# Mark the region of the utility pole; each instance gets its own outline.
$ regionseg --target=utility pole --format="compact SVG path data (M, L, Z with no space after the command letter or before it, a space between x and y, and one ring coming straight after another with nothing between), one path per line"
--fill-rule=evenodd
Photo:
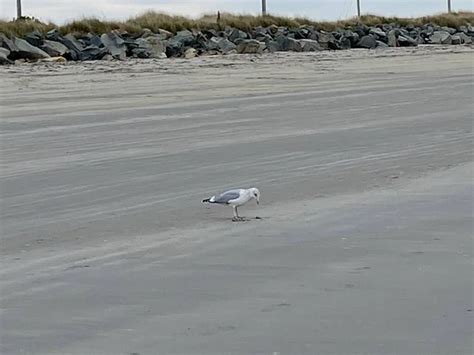
M267 13L266 0L262 0L262 16L265 16Z
M451 7L451 0L448 0L448 13L451 13L452 12Z
M21 0L17 0L17 19L21 19L22 15Z
M357 10L358 16L360 19L361 15L360 0L357 0Z

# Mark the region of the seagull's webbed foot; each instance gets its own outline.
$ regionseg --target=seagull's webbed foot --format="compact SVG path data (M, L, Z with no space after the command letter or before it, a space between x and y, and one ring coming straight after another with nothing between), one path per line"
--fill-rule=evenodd
M246 221L248 220L243 217L235 217L235 215L232 219L233 222L241 222Z

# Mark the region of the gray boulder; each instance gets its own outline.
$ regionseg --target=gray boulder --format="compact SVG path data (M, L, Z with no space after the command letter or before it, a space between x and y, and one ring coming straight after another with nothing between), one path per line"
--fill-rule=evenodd
M393 29L389 31L387 35L387 42L388 46L393 47L397 47L399 46L398 39L400 34L399 30L395 29Z
M88 43L89 45L93 45L97 47L102 47L103 45L103 44L100 37L96 35L90 35L88 39Z
M376 48L381 49L390 47L385 43L381 41L377 40L376 39L377 46L376 44Z
M138 38L135 42L137 46L136 48L132 49L132 53L135 57L144 58L156 58L161 59L166 58L166 41L162 40L160 36L150 36L145 38Z
M58 29L52 29L46 33L46 39L54 41L58 41L60 36Z
M310 32L307 28L301 27L300 28L293 30L295 40L296 39L307 39L310 34Z
M372 27L371 29L370 27L369 34L375 35L374 36L379 40L386 40L387 36L387 34L381 29L377 27Z
M420 35L420 37L419 35L416 39L416 41L418 45L422 44L426 44L426 41L424 37Z
M400 46L404 47L413 46L417 46L418 44L418 42L414 39L409 36L401 35L398 38L398 42Z
M250 39L252 40L243 40L238 44L236 49L238 53L243 54L259 54L263 53L263 52L266 47L265 43L256 40Z
M157 34L163 39L168 39L172 37L173 35L172 33L166 30L162 29L158 29L158 30Z
M321 46L318 41L313 40L309 39L302 39L298 41L301 47L301 51L304 52L322 51L323 50Z
M114 59L125 60L126 56L126 50L127 48L125 42L117 33L113 32L108 32L110 33L105 33L101 35L101 40L104 46Z
M144 59L146 58L150 58L151 54L150 50L146 48L140 47L138 47L131 50L133 58L140 58Z
M190 46L192 46L195 42L195 38L193 34L187 30L183 30L185 31L180 31L173 37L169 40L166 49L166 55L169 57L176 57L184 55L185 50Z
M47 53L52 57L63 56L68 52L68 48L60 42L48 40L44 40L43 44L40 48Z
M347 37L343 36L339 39L338 43L339 49L351 49L352 47L352 41Z
M175 36L170 39L170 43L176 43L183 47L187 46L191 46L195 42L195 38L192 32L191 32L187 30L182 30L184 31L179 31Z
M36 60L50 57L48 54L39 48L33 46L26 41L22 39L14 37L13 41L15 45L18 49L16 52L12 52L12 56L15 59L21 59Z
M457 36L461 39L461 43L464 44L472 44L473 42L472 37L469 36L462 32L460 32L455 35Z
M237 44L241 41L249 38L248 34L247 33L240 30L233 28L228 37L229 40L235 44Z
M219 52L223 54L227 54L236 50L237 46L234 43L227 39L222 37L212 37L206 44L206 49L209 50L214 50Z
M349 48L353 47L357 47L356 46L360 39L359 35L355 32L353 32L349 30L344 30L342 33L342 35L340 41L341 42L346 41L343 39L348 39L350 42L350 46Z
M453 35L452 38L452 42L450 42L454 45L458 45L462 44L462 40L460 36L456 35Z
M80 58L80 54L84 48L84 47L81 42L80 42L71 34L69 34L63 37L59 36L58 41L65 45L69 50L67 54L66 59L71 60L79 60Z
M300 52L302 51L302 47L300 42L297 40L293 38L288 37L288 49L289 51Z
M335 37L334 36L332 33L320 32L318 34L318 41L322 48L325 49L334 49L336 48L333 48L337 46Z
M108 49L103 47L99 48L100 47L94 45L90 45L82 50L80 54L80 60L85 61L97 60L101 60L105 55L109 53Z
M278 35L272 43L272 50L274 46L274 51L289 51L290 49L290 38L286 36L282 35Z
M0 65L10 64L14 64L14 62L9 59L8 58L9 54L10 56L10 52L8 49L4 48L0 48Z
M446 31L436 31L429 37L430 43L435 44L451 44L452 40L450 33Z
M25 40L30 44L33 46L37 47L41 47L41 46L43 43L43 37L41 33L39 31L35 30L35 31L29 33L24 36L24 40Z
M451 35L453 35L458 31L454 28L448 27L446 26L444 26L439 29L446 32L447 32Z
M357 45L358 47L363 48L371 49L376 48L377 44L376 39L371 35L366 35L362 37L361 38Z
M6 48L7 49L11 52L17 52L18 50L17 46L16 46L12 40L7 37L2 33L0 33L0 47Z

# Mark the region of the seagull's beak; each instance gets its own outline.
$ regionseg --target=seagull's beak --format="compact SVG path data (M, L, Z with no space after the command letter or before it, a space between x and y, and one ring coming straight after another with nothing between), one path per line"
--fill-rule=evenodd
M259 199L256 199L257 205L259 205L260 201L259 203Z

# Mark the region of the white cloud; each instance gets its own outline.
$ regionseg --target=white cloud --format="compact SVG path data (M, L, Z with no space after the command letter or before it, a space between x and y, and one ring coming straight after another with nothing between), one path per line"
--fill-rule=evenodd
M63 23L75 18L92 16L107 19L125 19L143 12L149 9L194 17L207 13L221 11L257 14L260 10L260 0L145 0L78 0L74 1L58 0L23 0L23 15L33 16L42 20ZM292 16L304 16L316 19L326 19L331 20L345 18L356 14L356 0L267 0L268 8L271 13ZM446 0L361 0L363 12L375 13L384 15L411 16L417 16L446 11ZM9 19L14 18L16 13L16 0L0 0L0 9L1 17ZM453 0L453 9L473 9L472 1L468 0Z

